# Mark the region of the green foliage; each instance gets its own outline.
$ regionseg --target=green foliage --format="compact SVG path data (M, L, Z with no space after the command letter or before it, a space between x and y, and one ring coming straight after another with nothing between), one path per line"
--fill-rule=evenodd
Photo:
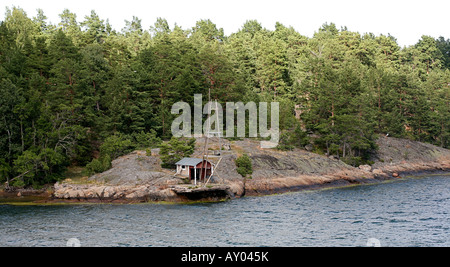
M161 138L157 137L157 134L155 130L151 130L150 132L146 133L142 131L138 133L133 133L132 135L133 139L133 143L136 148L139 149L155 148L157 147L162 143Z
M108 156L112 159L116 159L116 158L132 151L134 147L131 140L126 136L120 133L116 133L116 134L109 136L111 137L106 138L102 145L100 147L100 157Z
M115 134L105 139L103 143L100 147L100 155L98 159L94 159L86 165L86 171L88 175L90 175L103 172L111 168L111 161L123 155L132 151L135 147L132 142L128 137L124 135L119 133L115 133Z
M251 175L253 172L252 162L250 158L247 154L243 154L242 156L238 157L235 161L237 169L237 172L243 177L247 177L247 175Z
M280 137L279 144L277 148L281 150L292 150L295 148L303 148L307 145L310 144L310 139L305 131L302 130L300 125L297 125L294 130L289 130L282 132Z
M86 166L85 171L88 176L89 174L89 176L94 174L103 172L111 168L111 157L108 155L104 155L106 156L103 156L98 159L94 159L89 163Z
M6 10L5 19L0 24L0 179L19 186L39 185L55 181L64 175L66 166L73 164L83 165L88 163L89 172L94 173L108 169L113 159L132 150L156 147L163 141L171 138L171 124L175 116L169 112L172 105L180 100L191 104L195 93L206 95L210 90L212 99L218 99L224 107L225 102L276 101L280 103L280 149L302 148L311 143L315 152L336 156L354 165L366 162L371 152L376 149L375 140L379 134L412 139L450 148L450 112L448 100L450 96L450 41L444 37L434 38L425 35L414 45L402 49L391 35L358 34L344 27L340 29L333 23L326 23L310 38L302 35L291 27L276 22L275 30L267 30L256 20L247 21L238 32L225 37L224 30L210 20L199 20L192 29L182 29L179 25L171 29L166 19L158 18L151 30L143 30L141 19L133 17L120 32L113 30L108 22L94 11L81 19L69 10L63 10L56 25L51 24L41 9L33 20L22 9L14 7ZM173 167L173 163L183 155L188 155L192 146L183 141L171 141L162 145L166 167ZM92 160L96 150L100 150L100 158Z
M44 183L48 183L57 181L63 171L62 168L64 168L67 163L66 158L60 153L51 149L47 148L41 151L38 154L33 151L28 150L21 154L14 162L16 172L21 174L16 177L12 180L15 180L12 185L21 187L27 185L37 186Z
M11 167L9 165L4 159L0 159L0 183L6 182L7 181L11 171Z
M172 137L169 142L165 142L160 145L160 156L162 163L161 165L163 168L167 168L171 169L175 168L175 163L185 157L188 157L193 154L195 147L195 138L188 138L190 139Z
M447 69L449 69L450 67L450 39L445 39L444 37L440 36L436 41L436 45L437 47L440 51L442 55L443 67Z

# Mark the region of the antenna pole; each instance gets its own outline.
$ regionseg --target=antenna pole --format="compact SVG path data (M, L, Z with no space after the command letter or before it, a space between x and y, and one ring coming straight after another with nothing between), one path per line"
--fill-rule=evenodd
M205 142L203 154L202 158L202 162L200 174L200 180L206 178L206 175L207 163L205 167L205 161L208 157L208 150L207 150L209 138L210 129L211 105L210 101L211 97L211 88L209 88L208 101L208 112L207 125L206 134L204 134L205 138ZM205 155L206 155L206 159L205 160Z

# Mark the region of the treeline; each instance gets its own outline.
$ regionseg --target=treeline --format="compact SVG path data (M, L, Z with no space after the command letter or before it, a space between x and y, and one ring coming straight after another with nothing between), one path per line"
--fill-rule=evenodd
M55 181L63 175L67 166L74 164L88 167L95 172L107 168L114 157L136 148L152 147L171 137L171 124L174 117L170 112L172 104L179 101L193 103L193 94L202 93L205 97L210 89L212 98L221 102L280 101L280 126L282 130L280 149L308 146L317 152L336 156L354 165L367 161L369 153L376 148L374 140L378 134L409 138L446 147L450 147L450 39L423 36L414 46L400 48L394 37L387 35L360 34L326 23L310 38L303 36L292 28L277 23L274 31L266 30L256 21L247 21L239 31L228 36L210 20L199 20L192 29L170 28L166 20L159 18L149 30L143 29L139 18L133 17L120 32L93 11L81 21L67 9L60 16L61 21L55 25L49 23L42 10L38 10L37 17L30 18L21 8L7 8L5 20L0 23L0 180L17 186L36 185Z

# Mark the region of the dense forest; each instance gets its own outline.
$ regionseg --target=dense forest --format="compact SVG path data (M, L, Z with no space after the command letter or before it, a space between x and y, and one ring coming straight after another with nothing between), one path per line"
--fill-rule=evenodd
M10 181L13 186L37 186L60 179L69 165L86 166L94 172L109 168L112 159L134 149L144 149L158 146L160 142L171 138L171 124L176 115L169 113L172 104L181 100L192 104L195 93L206 95L211 89L211 97L221 102L280 101L280 119L281 137L278 149L308 148L317 153L334 155L353 166L368 162L370 153L376 150L375 139L381 134L426 142L450 148L450 40L443 37L436 39L425 35L414 45L401 48L393 36L353 32L344 27L339 30L334 23L326 23L311 37L304 36L291 27L277 23L273 31L265 29L257 21L249 20L235 33L228 36L210 20L199 20L194 28L184 29L176 25L172 29L165 19L159 18L150 29L142 29L140 18L134 17L119 32L93 11L81 21L67 9L60 14L60 22L56 25L49 23L42 10L38 10L36 17L30 18L21 8L6 8L6 15L0 26L0 182Z

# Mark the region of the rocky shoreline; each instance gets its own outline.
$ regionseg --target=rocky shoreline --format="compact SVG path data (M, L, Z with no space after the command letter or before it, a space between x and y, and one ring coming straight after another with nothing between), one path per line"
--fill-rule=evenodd
M312 189L344 186L358 184L364 184L380 182L392 179L396 179L408 176L420 175L426 173L450 173L450 150L445 149L428 144L402 139L381 137L376 141L379 148L377 152L373 157L374 164L370 165L363 165L356 168L345 164L335 159L325 159L317 160L319 156L309 155L310 160L307 165L311 165L315 161L321 164L323 168L319 166L313 166L309 172L305 171L300 175L279 175L273 178L263 172L256 179L246 183L246 195L256 195L280 193L308 189ZM277 162L285 160L282 156ZM297 155L297 159L302 157Z
M416 175L425 173L450 173L450 150L423 143L401 139L380 137L377 143L379 147L378 152L373 157L374 164L352 167L339 160L303 150L285 151L259 148L257 141L249 140L230 142L232 151L224 155L214 183L206 187L187 185L183 178L175 176L172 171L161 169L158 155L147 155L142 151L136 151L113 161L111 170L89 177L83 184L68 180L55 183L53 187L34 192L34 195L42 197L39 202L62 203L82 203L86 202L103 203L179 202L206 201L218 201L246 196L257 196L296 191L374 183L403 177L409 175ZM248 154L252 161L254 171L251 177L244 179L237 173L234 160L242 153ZM33 195L32 191L20 190L7 195L25 196Z

